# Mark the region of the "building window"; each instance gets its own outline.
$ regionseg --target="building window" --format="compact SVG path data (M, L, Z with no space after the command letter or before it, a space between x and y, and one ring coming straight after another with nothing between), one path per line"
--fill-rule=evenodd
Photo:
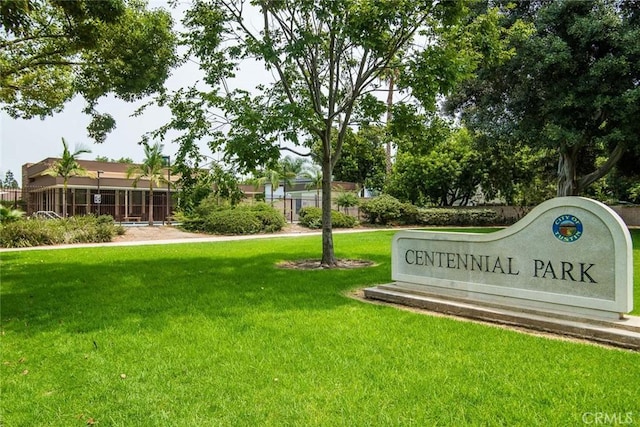
M76 204L81 205L87 204L87 190L85 189L76 189L75 192L75 200Z

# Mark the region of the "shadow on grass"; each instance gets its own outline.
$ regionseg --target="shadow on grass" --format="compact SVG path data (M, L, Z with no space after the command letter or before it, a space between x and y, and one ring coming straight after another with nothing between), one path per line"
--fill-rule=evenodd
M237 256L218 254L193 256L193 250L182 257L151 257L140 259L112 258L113 253L97 250L89 258L74 262L72 251L65 255L68 259L58 261L49 253L48 258L40 262L21 262L23 257L13 254L3 255L4 270L2 275L3 289L0 306L4 329L24 333L35 333L61 329L74 334L135 323L138 328L161 328L173 318L181 316L203 316L210 319L241 318L252 312L280 314L289 311L307 311L330 310L353 302L341 295L342 290L388 280L390 274L388 264L379 254L362 255L360 259L373 259L380 265L364 269L320 271L297 271L278 269L276 265L277 261L299 259L290 252L274 252Z

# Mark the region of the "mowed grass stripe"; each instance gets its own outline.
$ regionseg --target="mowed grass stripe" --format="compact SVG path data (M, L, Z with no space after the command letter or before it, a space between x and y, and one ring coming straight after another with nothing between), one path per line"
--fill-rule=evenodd
M632 413L640 419L637 385L640 378L640 354L573 342L549 339L504 329L445 318L426 316L346 298L345 293L356 288L390 281L390 232L334 235L338 257L375 260L377 266L363 269L332 271L301 271L277 269L276 262L319 257L320 237L158 246L98 248L2 253L2 292L0 302L2 321L2 421L4 425L86 425L88 420L118 426L272 425L580 425L584 412ZM640 255L636 248L634 265L637 272Z

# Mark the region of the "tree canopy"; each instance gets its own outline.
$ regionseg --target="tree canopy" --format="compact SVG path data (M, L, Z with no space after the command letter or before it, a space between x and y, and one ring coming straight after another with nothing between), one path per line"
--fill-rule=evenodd
M184 89L171 98L160 100L171 106L175 118L161 132L171 128L182 130L180 158L199 155L195 147L197 140L206 139L213 150L224 147L228 160L237 162L240 168L249 170L261 165L269 165L278 159L282 148L304 147L307 141L319 140L321 144L323 235L322 265L336 266L331 228L331 181L334 168L341 156L345 137L349 128L370 119L366 101L379 86L385 72L400 63L407 67L417 68L431 62L439 62L439 70L448 68L446 58L428 55L444 28L454 21L461 9L461 2L418 2L411 0L364 2L352 0L247 1L197 0L186 14L184 39L205 73L204 81L214 90ZM234 89L229 83L239 68L250 59L262 64L274 79L257 86L256 90ZM444 74L419 87L421 97L435 99L437 88L450 81L449 75ZM335 127L337 131L335 143L330 140Z
M454 128L448 123L436 116L432 116L428 122L422 123L423 130L418 133L422 139L399 140L396 162L386 188L387 192L401 200L420 206L430 205L449 206L456 204L467 205L476 193L484 177L489 159L474 148L472 138L466 128Z
M77 95L81 96L88 102L84 111L93 117L88 129L90 136L100 143L115 125L113 118L108 114L99 113L95 107L101 97L111 93L124 101L132 101L163 90L163 84L177 60L175 49L176 40L171 28L172 22L170 14L162 10L147 10L143 0L70 0L66 1L46 0L4 0L0 4L0 101L4 110L14 118L44 117L61 111L66 103Z
M12 189L16 189L20 187L17 181L14 176L13 172L9 169L5 174L5 176L4 181L0 182L2 188Z
M501 43L501 56L487 52L473 79L469 80L450 101L449 110L461 112L464 122L473 130L496 142L529 146L534 152L543 149L556 151L558 160L558 195L579 195L594 182L607 174L625 153L637 146L640 132L640 9L634 0L580 0L540 1L521 2L496 1L483 3L480 12L496 17L498 38Z
M386 161L385 142L388 136L385 127L364 124L356 132L350 129L346 132L340 158L336 163L333 169L333 178L338 181L354 182L361 187L376 191L382 191L385 180ZM319 140L312 146L312 156L316 163L320 163L322 156L322 146ZM334 130L332 137L332 144L336 143L338 133Z

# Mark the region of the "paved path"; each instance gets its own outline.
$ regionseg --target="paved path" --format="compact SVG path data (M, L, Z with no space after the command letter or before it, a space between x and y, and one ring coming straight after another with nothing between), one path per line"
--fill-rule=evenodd
M281 233L265 234L243 235L226 236L216 235L201 237L178 238L168 239L119 241L100 243L89 243L67 244L21 248L0 248L0 253L5 252L11 252L31 250L51 250L77 248L104 247L133 246L156 245L161 245L187 243L191 244L194 243L219 242L241 240L247 240L262 239L286 237L287 238L311 236L320 236L322 231L306 231L304 232ZM333 234L345 234L382 231L391 231L395 228L359 228L355 229L343 229L333 230Z

